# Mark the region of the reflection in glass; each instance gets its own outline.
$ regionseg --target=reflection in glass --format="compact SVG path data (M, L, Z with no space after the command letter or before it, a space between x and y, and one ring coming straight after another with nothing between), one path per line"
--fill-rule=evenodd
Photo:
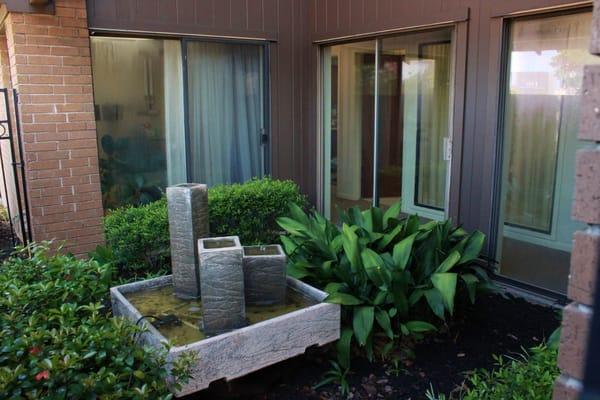
M180 42L170 40L97 37L91 37L96 123L97 127L101 181L104 207L108 209L128 204L144 204L160 198L165 185L186 181L183 115L183 93Z
M380 76L380 145L378 174L380 185L381 205L388 205L403 197L403 211L416 213L429 218L438 219L444 217L448 163L444 158L444 142L450 135L450 117L452 70L452 30L448 28L418 33L405 34L383 39Z
M373 125L374 112L375 42L370 41L326 47L324 53L324 134L325 213L337 220L337 210L356 205L362 208L368 208L372 201L373 175L373 142L374 138Z
M378 203L385 208L402 199L402 210L428 218L441 219L445 213L448 162L444 157L444 144L450 133L453 58L452 53L452 28L433 30L399 35L379 39L378 85L375 89L376 41L360 42L327 47L323 48L324 148L324 200L325 210L336 219L336 209L356 205L365 209L373 203L373 167L377 164ZM374 160L374 118L378 121L378 154ZM375 111L375 95L378 101L378 107Z
M571 199L573 191L575 151L584 145L577 138L583 64L598 64L598 59L588 54L587 48L590 38L591 12L534 19L514 20L510 27L510 53L504 123L504 142L502 198L503 204L501 224L501 270L503 274L519 280L560 292L566 292L572 233L582 225L570 219Z

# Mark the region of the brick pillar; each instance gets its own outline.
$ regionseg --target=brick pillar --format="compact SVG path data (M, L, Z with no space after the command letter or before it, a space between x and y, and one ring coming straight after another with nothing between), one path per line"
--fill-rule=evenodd
M558 365L562 372L555 385L553 398L556 400L577 399L581 391L586 357L586 350L590 325L593 314L594 293L600 256L600 65L586 66L584 73L579 139L589 141L589 147L578 151L576 161L576 181L572 217L588 224L587 230L575 232L573 250L571 258L571 271L569 280L568 295L573 302L564 309ZM600 55L600 0L595 0L591 50L592 54Z
M90 47L85 0L56 0L56 15L9 13L5 23L12 84L19 94L20 101L21 123L26 165L27 189L29 195L32 232L34 241L54 239L66 242L65 249L77 255L83 255L104 241L102 222L103 212L99 179L98 158L92 89Z

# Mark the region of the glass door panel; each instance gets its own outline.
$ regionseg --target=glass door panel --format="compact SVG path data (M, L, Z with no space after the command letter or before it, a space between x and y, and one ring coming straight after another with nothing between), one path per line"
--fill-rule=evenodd
M324 141L323 146L324 160L323 164L324 184L323 194L325 215L337 221L338 209L344 210L352 206L367 208L373 203L373 151L374 133L375 59L376 41L361 42L325 47L323 53L323 100Z
M502 196L499 249L502 275L558 292L565 292L568 279L572 234L584 225L570 219L574 178L575 152L584 145L577 138L582 74L584 64L597 64L599 59L588 54L587 48L590 40L591 12L530 19L516 19L510 24L508 72L504 111Z
M448 174L448 161L445 157L445 146L451 134L450 130L453 65L452 29L445 28L432 31L399 35L382 39L380 78L380 144L378 174L382 206L388 205L402 197L402 211L409 213L415 213L430 219L443 219L445 215Z
M264 146L261 139L264 127L264 71L263 46L259 45L190 41L187 44L187 77L190 160L192 181L210 185L243 182L255 177L261 177L264 172Z

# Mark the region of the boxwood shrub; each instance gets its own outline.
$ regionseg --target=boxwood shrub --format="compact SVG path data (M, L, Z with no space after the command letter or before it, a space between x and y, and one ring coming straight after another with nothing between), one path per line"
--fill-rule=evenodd
M287 213L289 203L294 203L305 209L308 204L295 182L276 180L267 177L260 179L253 179L243 184L219 185L209 189L209 218L211 235L238 235L243 245L273 243L277 242L281 231L276 222L277 218ZM145 206L120 208L110 212L104 219L107 248L97 250L96 258L111 259L118 267L120 276L129 277L133 275L164 272L170 269L170 260L168 217L165 198Z
M0 267L0 333L3 338L0 350L0 399L42 398L49 399L102 398L124 398L137 399L148 398L167 399L171 397L167 387L166 351L157 351L136 345L135 337L141 329L122 319L112 317L103 303L107 297L112 275L111 267L89 260L79 260L69 255L50 255L48 244L35 245L8 259ZM192 358L186 358L172 366L174 373L185 381Z

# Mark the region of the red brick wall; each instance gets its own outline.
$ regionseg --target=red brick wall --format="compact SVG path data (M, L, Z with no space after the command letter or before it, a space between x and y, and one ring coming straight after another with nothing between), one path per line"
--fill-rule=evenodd
M103 214L99 179L97 146L93 104L90 47L85 4L85 0L56 0L56 15L9 13L5 25L12 84L20 96L21 128L24 145L33 240L37 241L53 239L66 241L66 250L82 256L104 241L101 218Z
M568 295L573 302L564 309L558 365L562 373L556 383L553 398L557 400L577 399L581 391L583 379L589 328L593 314L593 300L600 256L600 66L587 66L584 73L581 119L579 139L589 141L590 147L577 151L576 180L572 214L573 218L588 223L588 228L584 231L576 232L574 236L574 244L571 260L571 271L569 280ZM600 0L595 0L591 50L592 54L600 55Z

